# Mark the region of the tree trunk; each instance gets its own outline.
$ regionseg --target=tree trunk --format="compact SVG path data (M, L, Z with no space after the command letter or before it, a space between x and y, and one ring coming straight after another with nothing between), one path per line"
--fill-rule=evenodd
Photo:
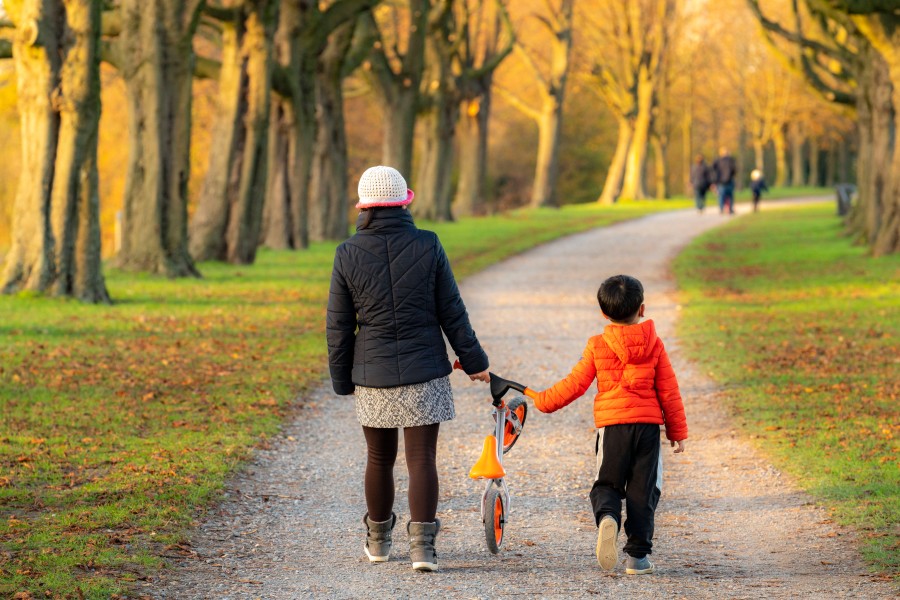
M487 175L488 129L491 100L490 87L490 76L487 82L482 83L482 94L463 102L458 138L459 180L456 195L454 212L459 216L483 214L485 206L485 193L484 188Z
M264 239L267 246L280 247L286 242L294 249L306 248L309 244L308 211L312 156L316 133L315 108L315 75L319 50L317 37L321 32L310 32L310 14L317 10L306 0L290 0L281 3L277 29L273 41L274 67L279 75L271 109L276 122L269 134L279 136L269 144L268 169L267 179L275 182L267 187ZM290 231L285 240L284 230ZM283 203L287 200L286 211Z
M170 277L199 276L187 248L187 186L189 178L192 87L194 60L192 41L203 0L123 0L121 7L123 27L118 41L129 110L129 164L125 186L123 240L117 263L123 269L164 274Z
M430 0L409 0L410 25L405 54L395 57L395 61L390 61L385 54L383 40L375 45L370 66L376 84L374 88L378 96L382 110L384 125L382 152L382 163L395 168L409 180L412 174L412 163L420 85L423 73L430 4ZM363 18L363 25L377 32L377 25L371 15Z
M405 177L412 177L413 152L417 111L419 94L417 89L404 88L397 92L397 99L395 103L387 105L382 104L382 112L384 116L384 130L382 148L382 164L396 168Z
M783 187L787 185L788 178L788 174L786 152L786 144L784 130L783 126L774 126L772 138L775 152L775 168L776 174L774 180L776 187Z
M795 121L789 127L789 134L790 148L792 160L791 171L791 185L794 187L801 187L805 185L805 174L803 150L804 144L804 136L801 125Z
M266 198L264 204L263 222L261 244L265 247L282 250L302 247L293 238L295 228L292 220L291 201L294 176L290 168L293 163L293 158L290 154L291 140L294 127L289 104L280 99L271 100L270 125L267 158L268 169Z
M837 182L838 158L837 145L844 142L841 140L831 144L827 150L826 156L825 173L825 178L824 185L828 187L834 187Z
M426 59L429 69L424 76L429 92L425 100L424 110L420 116L422 123L422 139L420 153L420 164L416 179L420 194L411 206L415 216L438 221L453 221L450 205L451 197L453 158L453 144L459 108L459 95L452 70L453 54L451 50L450 34L456 30L452 10L443 12L441 19L432 25L432 31L427 40Z
M838 171L837 171L839 182L849 183L851 179L850 141L843 137L838 148ZM856 137L860 137L858 133ZM857 120L859 124L859 118Z
M762 140L758 138L753 138L754 160L754 168L764 171L764 144Z
M646 67L641 67L638 79L637 90L637 113L633 123L633 134L629 148L621 194L623 198L638 200L647 198L645 182L646 164L652 118L652 113L654 93L654 83Z
M889 187L890 164L894 143L892 131L894 126L893 109L891 102L892 86L890 80L889 67L879 54L870 48L868 60L861 61L864 66L859 75L859 86L857 106L857 118L859 137L859 155L857 161L857 182L859 202L849 215L848 222L849 229L861 236L867 245L874 247L884 217L885 207L885 195Z
M633 128L627 118L618 118L618 138L615 152L606 176L604 187L598 201L601 204L612 205L619 197L625 171L625 165L633 135Z
M319 55L324 51L330 34L341 25L375 4L375 0L335 0L327 4L309 0L281 0L277 29L274 36L273 101L272 112L279 126L272 127L270 133L285 139L275 139L269 145L268 176L274 183L268 186L266 204L271 206L264 210L266 227L262 238L275 244L290 243L292 248L306 248L309 243L309 228L308 224L310 183L316 138L316 73ZM285 240L284 229L290 229L290 235ZM288 201L288 211L283 210L286 197Z
M452 221L453 217L450 205L452 181L453 153L453 143L455 131L457 103L442 97L435 100L435 105L429 109L420 117L422 125L421 160L416 180L420 193L412 205L414 216L437 221Z
M808 142L809 164L809 171L807 183L812 186L821 186L821 178L820 167L821 163L820 158L820 151L818 137L816 136L810 136Z
M855 15L854 20L862 33L882 58L881 65L876 71L876 85L872 95L871 113L873 129L872 169L880 171L874 173L872 219L869 223L872 236L872 254L877 257L900 252L900 146L896 139L897 120L900 116L900 15L883 13L875 15Z
M746 168L747 131L744 125L745 120L742 112L738 122L740 125L737 148L735 152L737 172L735 178L735 191L741 190L744 186L744 182L747 177L748 171Z
M682 193L687 197L693 197L693 187L691 183L690 176L691 167L693 162L693 142L692 138L693 130L693 75L689 73L689 77L691 77L688 97L686 100L687 105L683 117L681 125L682 147Z
M559 146L562 124L562 104L557 96L548 96L545 100L538 123L538 147L531 201L531 207L554 207L560 205L557 196L557 183L559 168Z
M668 169L666 159L666 141L659 136L653 135L651 139L654 155L655 185L655 197L659 199L666 199L670 197L668 185Z
M196 260L226 260L235 264L251 264L254 260L260 236L263 203L265 195L271 82L271 54L270 41L275 13L270 0L254 0L247 8L247 16L236 23L223 23L223 53L219 95L219 118L214 135L209 166L197 211L191 224L190 250Z
M100 115L99 45L100 17L99 4L88 0L31 0L8 8L17 25L14 48L23 153L22 167L13 214L12 244L1 283L3 293L31 290L57 296L69 296L88 302L110 302L101 270L97 157L98 128Z
M342 87L344 63L353 37L355 22L345 24L333 33L327 47L320 59L320 72L317 79L317 133L311 177L310 214L310 239L314 241L329 240L342 240L347 237L349 226L348 213L350 209L347 185L348 172L347 145L344 120Z

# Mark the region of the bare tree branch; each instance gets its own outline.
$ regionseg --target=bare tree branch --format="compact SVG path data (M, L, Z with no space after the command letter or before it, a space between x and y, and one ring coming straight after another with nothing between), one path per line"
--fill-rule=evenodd
M530 106L519 96L501 85L495 84L494 89L512 105L524 114L536 121L540 119L541 115L540 111Z

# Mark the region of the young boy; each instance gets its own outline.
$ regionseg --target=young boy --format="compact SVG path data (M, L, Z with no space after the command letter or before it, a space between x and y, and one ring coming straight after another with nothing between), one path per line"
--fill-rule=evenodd
M684 442L688 436L684 409L675 374L662 342L657 336L652 320L640 321L644 315L643 288L638 280L624 274L606 279L600 286L597 296L603 316L611 322L602 334L589 338L583 356L568 376L543 392L526 389L538 409L547 413L559 410L581 396L596 378L598 391L594 398L593 415L598 432L596 445L597 461L597 477L590 494L598 532L596 558L603 569L612 571L618 563L617 543L623 497L626 505L626 574L649 574L655 568L646 555L651 553L655 510L660 497L662 476L660 433L660 425L665 424L666 436L677 453L684 452Z
M751 173L751 185L753 212L757 212L761 196L762 193L768 191L768 189L762 171L759 169L754 169Z

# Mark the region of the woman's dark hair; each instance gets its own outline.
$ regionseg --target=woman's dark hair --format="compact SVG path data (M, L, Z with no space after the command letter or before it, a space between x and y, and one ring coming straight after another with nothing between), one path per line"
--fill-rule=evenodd
M376 208L364 208L360 210L366 214L363 221L359 228L362 229L366 229L370 224L374 215Z
M601 285L597 293L597 298L603 313L613 321L628 321L637 313L644 299L642 284L636 278L626 275L619 275L607 278Z

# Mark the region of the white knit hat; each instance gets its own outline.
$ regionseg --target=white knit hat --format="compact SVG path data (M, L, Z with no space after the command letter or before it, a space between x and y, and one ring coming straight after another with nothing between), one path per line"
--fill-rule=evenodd
M368 168L362 175L358 185L359 202L355 206L360 209L375 207L402 206L408 205L414 198L414 192L407 188L407 184L404 178L396 169L386 166L376 166Z

